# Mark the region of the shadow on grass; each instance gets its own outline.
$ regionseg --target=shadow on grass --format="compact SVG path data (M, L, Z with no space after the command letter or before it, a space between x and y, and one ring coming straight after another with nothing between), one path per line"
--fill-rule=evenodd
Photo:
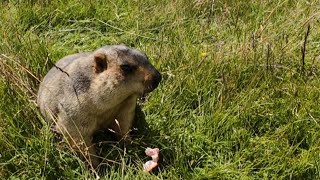
M137 106L136 110L135 119L132 130L129 135L132 137L132 144L125 144L120 142L116 140L114 133L107 130L101 131L97 133L94 137L93 141L96 145L97 154L103 158L99 168L98 172L100 176L104 176L112 170L119 170L125 165L131 166L135 164L137 168L142 170L144 161L145 162L151 159L145 155L145 149L150 146L151 148L158 147L152 139L159 136L159 132L152 130L146 121L144 112L142 111L140 106ZM156 169L153 173L157 173Z

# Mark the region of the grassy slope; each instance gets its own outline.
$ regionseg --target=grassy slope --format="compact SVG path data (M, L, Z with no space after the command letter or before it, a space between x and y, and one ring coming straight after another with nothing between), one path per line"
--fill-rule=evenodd
M153 62L162 72L164 79L160 87L152 93L148 101L143 108L149 131L136 138L135 146L124 151L108 146L103 149L108 152L113 152L114 156L107 156L118 163L103 170L105 178L146 179L192 179L210 178L232 179L280 178L289 179L311 179L320 178L320 127L319 98L320 82L319 78L320 42L320 3L316 0L307 1L289 0L280 2L274 1L230 1L226 0L216 1L213 5L208 1L154 1L150 0L125 2L121 0L105 1L95 0L85 3L74 0L68 1L34 1L30 3L1 2L0 7L0 153L0 173L3 178L23 177L27 179L34 178L77 178L92 177L81 162L67 149L56 149L57 144L51 143L52 138L34 103L38 82L30 73L41 79L51 65L49 60L56 61L65 55L81 51L89 51L103 45L124 43L145 51ZM157 146L162 150L163 162L157 175L146 175L139 170L146 159L142 152L147 145ZM311 28L306 47L305 66L301 61L301 48L308 24Z

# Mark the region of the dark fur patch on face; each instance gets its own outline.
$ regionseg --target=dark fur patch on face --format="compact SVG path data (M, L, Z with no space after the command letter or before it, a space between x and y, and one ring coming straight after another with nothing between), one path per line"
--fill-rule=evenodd
M79 93L83 93L88 91L90 87L91 83L91 79L87 76L84 74L83 74L80 73L76 75L73 80L74 84L74 87L78 94Z

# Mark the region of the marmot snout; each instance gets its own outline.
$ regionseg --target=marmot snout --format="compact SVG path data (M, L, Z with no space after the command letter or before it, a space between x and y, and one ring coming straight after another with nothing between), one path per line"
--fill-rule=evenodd
M83 158L90 162L93 167L97 167L99 163L91 141L94 134L101 129L109 128L114 130L119 138L129 139L128 133L132 125L134 117L137 98L152 91L157 87L161 80L161 75L149 61L147 56L141 52L123 45L117 45L113 46L105 46L90 53L80 53L67 56L58 61L55 66L47 73L40 85L38 96L38 104L42 113L48 121L54 121L54 129L59 133L63 133L71 145L76 149L84 153Z

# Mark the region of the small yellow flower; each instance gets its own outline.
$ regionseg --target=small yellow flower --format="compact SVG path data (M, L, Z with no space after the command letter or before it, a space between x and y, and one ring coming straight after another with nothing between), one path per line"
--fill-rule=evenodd
M206 52L202 52L201 55L201 57L206 57L207 55L207 53Z

